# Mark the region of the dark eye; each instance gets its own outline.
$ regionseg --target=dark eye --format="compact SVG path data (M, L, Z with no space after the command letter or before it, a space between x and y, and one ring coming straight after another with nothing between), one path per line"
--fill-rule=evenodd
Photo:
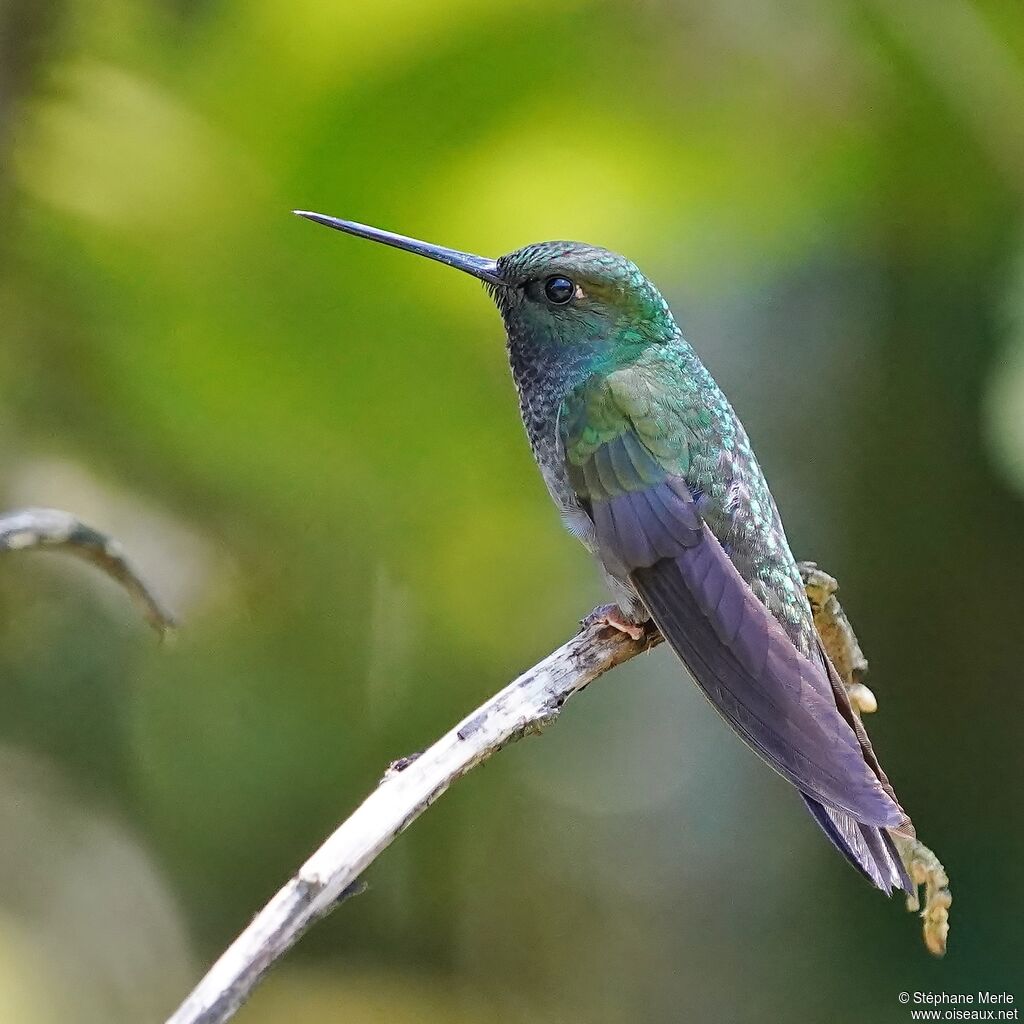
M550 278L545 282L544 289L547 298L552 304L560 305L568 303L573 297L575 293L575 285L570 279L560 276L555 276Z

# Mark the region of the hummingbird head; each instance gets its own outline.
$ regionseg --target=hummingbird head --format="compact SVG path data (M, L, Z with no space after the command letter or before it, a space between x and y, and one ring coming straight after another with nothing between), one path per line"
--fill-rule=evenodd
M562 241L530 244L495 260L442 247L357 223L305 211L294 211L297 215L332 228L421 255L463 271L483 281L497 304L512 346L522 342L557 359L559 351L576 362L582 354L614 357L618 353L670 341L678 332L667 303L655 287L631 260L604 249L583 243Z
M671 340L677 329L668 305L654 285L631 260L605 249L580 242L555 241L532 244L501 257L496 264L503 284L490 288L511 338L522 333L557 346L605 349L642 347Z

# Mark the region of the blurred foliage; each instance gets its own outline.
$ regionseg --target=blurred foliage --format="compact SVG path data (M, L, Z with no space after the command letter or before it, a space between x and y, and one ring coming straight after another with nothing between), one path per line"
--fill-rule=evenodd
M307 939L239 1021L586 1020L858 1021L895 1018L898 990L1011 990L1020 981L1023 823L1011 810L1022 771L1019 623L1024 617L1024 231L1024 11L1017 0L908 5L884 0L653 0L502 5L450 0L382 0L370 6L315 0L5 0L0 5L0 496L5 504L57 504L118 535L186 623L175 650L156 649L112 587L42 556L4 560L0 577L0 993L2 1020L160 1021L196 974L380 774L562 639L601 593L593 567L553 514L521 434L494 311L471 283L439 267L320 230L289 216L291 207L319 209L492 255L542 237L581 237L631 254L658 282L750 428L799 554L832 571L873 667L875 743L922 835L950 869L956 898L948 959L930 962L911 919L862 884L823 843L791 794L732 739L663 651L596 686L545 741L522 744L457 788L371 871L371 889Z

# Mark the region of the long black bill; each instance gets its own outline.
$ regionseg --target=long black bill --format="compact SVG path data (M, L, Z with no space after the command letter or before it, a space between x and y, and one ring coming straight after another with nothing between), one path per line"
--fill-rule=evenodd
M467 273L491 284L500 285L505 284L495 260L443 247L358 223L339 219L313 212L294 210L296 215L337 230L374 241L426 257Z

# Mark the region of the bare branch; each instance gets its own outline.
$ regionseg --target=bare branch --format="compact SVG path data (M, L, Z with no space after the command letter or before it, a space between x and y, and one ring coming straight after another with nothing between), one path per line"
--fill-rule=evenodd
M54 509L30 508L0 515L0 552L20 551L36 548L50 548L66 552L93 564L121 585L135 602L148 622L162 637L174 624L173 619L128 562L118 542L86 525L69 513Z
M601 675L661 642L661 635L652 627L638 641L594 622L594 612L576 636L478 708L422 754L394 762L374 792L336 830L241 933L166 1024L225 1024L235 1013L269 969L315 923L347 897L359 891L359 877L381 853L456 780L512 742L553 722L567 701ZM800 566L829 656L835 658L850 689L858 686L870 695L859 679L868 667L852 630L835 597L836 582L809 562ZM925 941L935 954L944 950L949 892L942 866L928 848L917 842L899 849L913 880L926 885ZM918 910L917 902L910 900L907 909Z
M298 871L224 953L167 1024L221 1024L231 1018L269 968L282 956L313 923L325 916L352 890L362 872L424 811L459 778L510 743L553 722L566 701L604 673L657 644L661 636L651 630L637 641L606 627L591 625L491 698L423 753L392 765L376 789Z

